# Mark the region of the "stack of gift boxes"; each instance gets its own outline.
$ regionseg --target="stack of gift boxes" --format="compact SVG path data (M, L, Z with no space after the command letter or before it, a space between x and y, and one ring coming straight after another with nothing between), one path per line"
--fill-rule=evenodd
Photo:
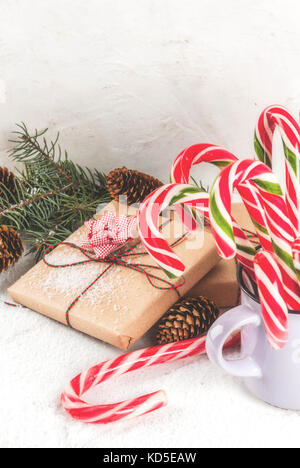
M189 295L195 297L201 295L214 300L218 307L231 307L237 304L239 292L236 276L236 267L235 260L229 261L221 260L217 253L214 240L209 228L205 228L201 237L198 233L193 233L174 246L174 250L186 267L184 279L172 280L170 287L164 288L169 279L162 270L150 270L155 264L149 254L125 257L126 261L150 266L142 270L150 272L157 277L150 282L145 273L120 265L113 265L107 270L108 264L95 262L81 263L88 259L78 250L66 245L57 246L46 258L51 265L71 265L63 268L52 268L42 260L8 289L13 300L33 310L65 324L69 321L71 327L122 349L127 350L152 327L177 300L179 296ZM243 228L253 231L253 226L243 205L237 203L233 208L233 215ZM162 224L163 233L170 243L175 242L182 225L176 218L171 220L174 229ZM84 225L70 236L66 241L79 246L87 234L87 229ZM111 203L95 216L100 217L106 212L111 211L118 217L123 210L120 204ZM134 240L132 253L143 253L143 247ZM136 216L136 210L129 207L128 216ZM192 248L187 248L186 242L192 242ZM165 279L165 283L160 282L159 278Z

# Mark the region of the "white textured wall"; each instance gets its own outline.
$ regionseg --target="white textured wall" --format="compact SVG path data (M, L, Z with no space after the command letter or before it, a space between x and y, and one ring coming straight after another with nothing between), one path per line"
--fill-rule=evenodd
M252 134L257 114L265 106L272 103L282 103L298 114L300 99L300 0L32 0L0 0L0 137L1 163L6 162L5 153L10 132L16 122L23 120L31 127L46 127L61 131L63 145L68 148L73 158L106 171L122 164L150 172L167 181L171 161L183 147L197 142L208 141L225 146L242 156L252 155Z

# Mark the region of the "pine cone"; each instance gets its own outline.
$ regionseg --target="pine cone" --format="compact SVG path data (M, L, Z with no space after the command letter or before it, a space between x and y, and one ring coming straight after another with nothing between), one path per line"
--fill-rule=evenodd
M1 225L0 228L0 273L6 271L9 267L14 265L22 255L24 249L22 241L19 234L14 229L10 228L5 225Z
M11 192L14 192L15 190L15 186L16 178L14 174L5 167L0 167L0 184L4 184L3 185ZM0 186L0 194L1 196L1 189L1 185Z
M127 202L129 206L135 203L140 203L153 191L157 188L163 185L163 183L157 179L151 176L135 170L131 170L124 167L115 169L108 174L107 179L107 187L112 199L119 200L119 196L127 196Z
M158 330L156 338L158 343L161 344L170 343L199 336L207 332L214 322L219 316L219 311L215 305L214 302L202 296L196 298L188 297L184 297L170 308L167 313L163 316L158 325Z

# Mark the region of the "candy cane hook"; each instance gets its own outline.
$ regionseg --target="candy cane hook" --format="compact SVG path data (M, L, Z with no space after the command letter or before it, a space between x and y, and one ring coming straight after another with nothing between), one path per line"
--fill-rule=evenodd
M300 127L298 123L286 108L282 106L277 106L273 105L265 109L261 114L258 121L255 132L255 138L254 145L257 156L257 158L272 168L273 162L273 137L277 126L279 128L283 144L285 156L286 198L286 202L290 218L296 232L299 233L300 227Z
M295 269L293 264L292 245L294 238L294 230L288 216L286 204L279 184L276 177L266 165L258 161L246 160L241 160L224 169L217 178L210 194L210 219L212 229L220 255L226 258L232 258L236 253L236 249L231 216L231 203L233 191L245 182L254 184L261 200L263 204L268 224L262 227L257 221L257 232L264 250L274 253L281 268L281 272L286 294L286 301L291 309L298 310L300 302L300 291ZM273 241L269 249L264 243L264 232L268 231Z
M207 143L195 144L184 149L175 159L171 170L171 181L175 183L188 184L189 182L191 168L202 163L208 163L213 165L220 169L227 167L233 163L238 161L238 158L231 152L219 146ZM237 258L249 274L254 280L254 259L256 252L246 235L233 218L233 222L234 234L237 246ZM259 201L255 193L246 184L240 188L246 206L250 215L255 215L255 219L262 225L266 225L266 219L263 209L259 210L259 206L254 209L253 207L259 205ZM177 205L176 210L184 223L188 221L188 228L195 229L197 225L195 217L195 211L186 211L189 204ZM203 202L200 207L205 217L209 220L209 194L207 194L207 199L203 198ZM265 242L271 243L270 238L265 234Z
M117 403L101 405L88 403L85 399L86 393L111 378L133 371L143 368L205 353L206 336L200 337L169 344L151 347L122 355L116 358L99 364L80 374L71 381L66 388L61 397L61 401L64 408L73 418L86 423L101 424L130 419L159 409L167 404L167 397L165 392L161 390L145 395ZM240 338L238 333L228 340L226 347L231 346L239 342Z

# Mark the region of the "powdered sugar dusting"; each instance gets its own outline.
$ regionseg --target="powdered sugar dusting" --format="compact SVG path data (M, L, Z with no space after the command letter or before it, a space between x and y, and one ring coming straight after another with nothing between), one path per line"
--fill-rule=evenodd
M125 316L130 312L127 305L127 291L130 291L129 283L134 283L137 274L134 270L126 269L126 274L120 274L124 268L113 264L94 285L85 293L83 299L86 307L90 307L89 312L89 320L97 322L101 316L105 316L105 321L113 329L118 331L124 321ZM35 268L27 273L27 279L28 285L33 287L49 298L54 298L59 294L63 295L67 302L71 303L84 289L109 267L109 263L103 263L94 262L90 263L85 263L64 268ZM46 256L46 260L53 265L60 265L71 264L87 260L86 256L79 251L71 247L65 246L61 246ZM140 257L134 256L124 257L128 263L135 263L140 261ZM135 247L135 252L144 252L143 248L140 244ZM76 240L76 245L80 244L82 236L78 236ZM76 313L80 314L82 312L78 309ZM75 243L73 238L68 240Z
M98 278L96 282L83 295L70 312L70 319L72 324L72 317L87 319L89 323L93 323L97 326L100 324L109 331L114 331L120 335L124 333L124 325L134 322L136 315L145 305L145 301L141 304L138 300L141 296L143 284L147 279L143 276L143 282L137 281L137 275L142 276L140 272L121 266L97 262L88 262L88 258L79 250L66 244L58 247L46 256L47 262L51 265L59 266L66 265L72 265L64 268L54 268L50 266L35 267L26 274L27 285L36 291L44 302L56 302L57 297L57 303L62 314L73 301L82 294L85 289ZM146 253L143 245L135 240L128 242L118 253L124 252L124 259L128 264L139 263L152 263L150 258ZM87 234L86 226L83 226L68 238L66 242L80 246ZM152 287L152 296L147 298L150 303L155 296L159 295L160 291ZM125 254L129 248L129 255ZM133 255L142 253L146 255ZM103 272L103 276L99 277Z

